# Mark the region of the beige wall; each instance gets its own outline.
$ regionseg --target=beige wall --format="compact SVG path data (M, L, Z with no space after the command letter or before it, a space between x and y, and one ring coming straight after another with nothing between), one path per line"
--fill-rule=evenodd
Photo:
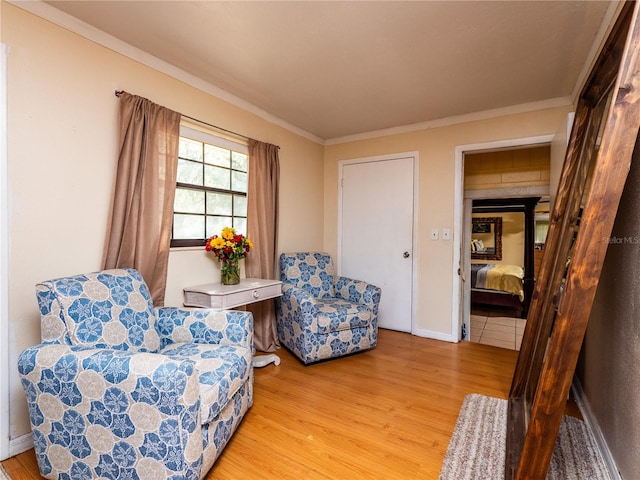
M458 266L453 264L453 251L458 239L433 241L429 239L431 228L454 228L454 165L456 146L555 134L571 109L570 107L558 107L530 113L525 113L372 139L327 146L325 150L324 183L325 201L324 242L325 248L334 255L337 251L338 199L338 161L343 160L414 151L419 151L419 168L418 239L417 250L418 260L417 277L416 328L421 331L442 335L450 335L451 327L453 288L453 276Z
M501 213L500 215L503 219L502 225L503 227L503 257L502 261L497 263L517 265L524 267L524 213Z
M280 250L301 249L321 249L323 245L323 147L177 80L67 31L9 4L2 2L1 40L9 46L8 73L8 133L10 281L9 302L11 364L14 365L19 351L39 342L39 317L34 292L34 284L41 280L100 269L114 174L117 145L117 122L118 102L113 90L124 89L185 114L280 146L281 175ZM200 249L171 252L166 304L178 305L182 302L182 286L218 280L219 276L215 262ZM30 432L25 401L15 370L11 368L10 396L11 438Z

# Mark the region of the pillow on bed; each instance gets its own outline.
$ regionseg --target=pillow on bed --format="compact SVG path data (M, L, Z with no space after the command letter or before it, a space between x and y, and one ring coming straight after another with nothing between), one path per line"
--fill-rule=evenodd
M474 252L482 251L484 250L484 246L482 241L478 239L473 239L471 243L471 251Z

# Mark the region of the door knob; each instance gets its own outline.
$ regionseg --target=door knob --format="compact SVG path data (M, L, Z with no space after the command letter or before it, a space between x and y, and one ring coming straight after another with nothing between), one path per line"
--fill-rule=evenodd
M406 250L403 254L403 258L408 258L410 257L410 253L407 251Z

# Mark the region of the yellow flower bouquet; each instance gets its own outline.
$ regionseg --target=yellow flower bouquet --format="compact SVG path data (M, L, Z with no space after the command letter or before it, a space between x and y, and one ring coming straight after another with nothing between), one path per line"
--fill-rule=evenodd
M220 262L221 272L221 282L226 285L233 285L239 283L240 279L239 266L239 260L246 257L246 256L254 246L250 239L241 234L238 234L233 227L224 227L220 235L214 235L206 240L205 249L214 253Z

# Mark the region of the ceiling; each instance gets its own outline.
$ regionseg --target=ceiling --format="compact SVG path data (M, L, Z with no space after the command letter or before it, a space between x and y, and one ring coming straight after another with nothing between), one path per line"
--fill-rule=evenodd
M613 2L606 1L208 1L99 1L55 1L45 2L236 97L322 141L445 119L538 102L572 100L601 36L603 19L611 18Z

